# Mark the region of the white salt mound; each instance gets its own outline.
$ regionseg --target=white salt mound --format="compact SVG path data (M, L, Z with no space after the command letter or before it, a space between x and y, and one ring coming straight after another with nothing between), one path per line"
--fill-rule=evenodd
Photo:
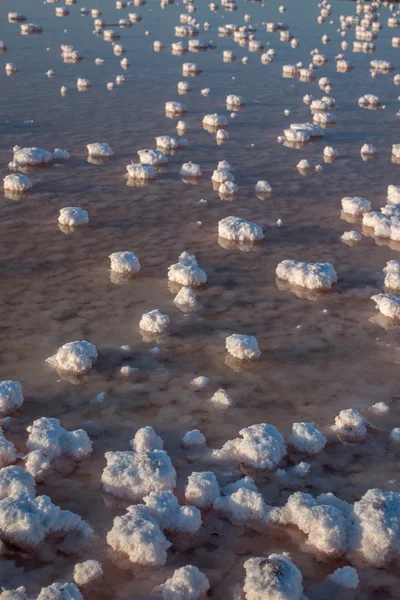
M206 593L210 587L207 577L196 567L191 565L187 565L174 571L173 576L163 584L154 589L154 591L161 591L162 593L163 600L196 600Z
M87 145L87 148L89 156L98 157L110 157L114 155L114 152L110 146L106 143L92 143Z
M262 495L255 490L247 487L240 487L236 490L232 490L232 493L215 499L213 508L234 522L243 523L258 521L268 522L268 518L269 510L263 499Z
M132 163L126 166L129 178L145 181L151 180L155 178L157 174L156 170L151 164L138 163L136 164Z
M197 429L186 432L182 440L183 447L197 447L206 445L206 439L204 435Z
M24 400L21 383L15 381L6 380L0 382L0 415L4 416L18 409L22 404Z
M10 168L15 169L22 167L30 166L34 166L51 162L53 160L53 156L51 152L46 151L40 148L33 147L29 148L20 148L18 145L13 148L14 153L12 162L8 164Z
M103 576L103 571L100 562L95 560L88 560L81 563L77 563L74 568L73 577L74 581L76 585L81 586L87 585L98 579Z
M333 430L343 439L350 442L359 442L364 440L367 434L366 426L366 422L363 416L355 409L346 409L341 411L335 419L335 423Z
M303 590L302 581L302 575L295 565L291 562L290 557L286 554L271 554L268 558L262 557L252 557L245 562L244 566L246 573L243 590L244 591L246 600L301 600Z
M111 270L115 272L120 274L127 275L135 273L141 270L141 266L138 259L134 253L126 251L119 252L115 252L109 256L111 263Z
M96 361L98 356L96 346L86 341L75 341L67 343L60 347L55 355L47 359L47 362L53 367L65 371L76 373L83 373L91 369L93 365Z
M168 269L168 277L169 281L188 287L198 287L206 283L207 279L206 273L197 265L197 262L194 256L184 252L179 257L178 263L171 265Z
M198 306L196 295L192 288L188 286L183 286L174 299L174 303L178 305L178 306L189 307L193 309Z
M328 578L338 585L344 588L349 589L356 589L359 584L359 579L358 574L355 568L348 566L336 569L333 573L328 576Z
M220 388L220 389L216 391L210 400L216 407L221 408L227 408L232 405L232 400L229 396L227 392L222 388Z
M236 358L241 360L258 358L260 356L261 352L258 347L257 340L255 336L251 336L239 334L232 334L226 338L225 345L228 352L230 354Z
M11 465L16 462L17 458L17 453L14 444L10 441L5 438L4 433L0 426L0 468L2 468Z
M65 226L74 227L85 225L89 222L89 219L87 211L81 208L77 207L65 207L60 210L60 214L58 218L58 223Z
M202 174L201 170L200 165L199 165L195 163L189 162L183 164L180 170L180 175L183 177L192 178L196 178L201 177Z
M211 507L216 499L220 496L220 488L214 472L193 472L188 478L188 483L185 490L185 498L188 503L202 509L207 509Z
M25 461L25 469L34 477L41 477L49 472L57 458L65 456L76 461L81 461L92 453L92 443L87 434L83 429L73 431L69 431L61 427L60 421L55 418L47 418L43 417L34 421L32 425L28 426L27 430L29 434L26 444L28 451Z
M4 185L4 189L9 191L20 192L24 192L30 190L32 187L32 183L30 179L25 175L17 173L19 174L12 174L8 175L3 179Z
M143 331L154 334L161 333L165 332L167 328L170 321L169 317L167 315L163 315L158 309L156 309L144 314L143 314L139 323L139 328Z
M259 181L258 181L255 187L255 191L261 193L269 193L272 191L272 187L271 186L267 181L263 180Z
M382 270L385 275L384 283L385 287L393 290L400 289L400 261L395 260L391 260L387 262L386 267Z
M235 460L239 461L245 465L259 469L267 469L271 470L277 467L282 458L286 455L287 451L285 441L280 432L272 425L261 423L242 429L238 434L243 437L227 441L219 452L223 456L227 456Z
M238 242L254 242L264 238L264 233L261 227L254 223L238 217L230 216L219 221L218 228L218 233L219 237Z
M376 307L380 312L380 313L389 318L397 320L400 319L400 296L397 296L389 294L378 294L371 297L372 300L376 303Z
M132 449L136 452L151 452L155 450L163 450L163 441L161 437L159 437L151 426L147 426L139 429L136 433L131 443Z
M159 150L153 150L146 149L138 151L139 159L141 163L148 164L156 167L159 166L163 166L168 164L168 158L164 153Z
M345 242L357 242L361 241L362 237L361 234L355 231L347 231L349 232L344 232L341 237L341 240Z
M209 114L204 116L203 121L202 120L203 125L211 127L224 127L228 125L228 118L223 115L219 115L216 113L212 114Z
M285 260L277 265L276 274L278 278L288 282L290 284L309 289L319 290L330 289L333 283L337 282L337 275L332 265L328 263L307 263L294 260Z
M101 479L105 491L119 499L140 500L146 495L153 491L159 492L173 490L176 486L176 472L167 453L160 450L149 452L143 451L138 453L129 451L106 452L105 457L108 464L103 471Z
M312 455L317 453L324 448L327 440L323 434L319 430L314 427L313 423L306 423L302 422L300 423L294 423L292 427L292 433L288 441L297 450Z
M367 200L363 198L359 197L346 197L341 200L342 206L342 210L346 213L355 216L359 216L370 211L371 209L371 203Z

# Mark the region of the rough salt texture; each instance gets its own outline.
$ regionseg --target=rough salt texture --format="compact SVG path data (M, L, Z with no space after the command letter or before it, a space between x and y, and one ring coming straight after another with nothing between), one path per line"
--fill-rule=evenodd
M17 458L17 453L14 444L6 439L3 432L2 428L0 426L0 468L8 466L16 462Z
M185 104L174 101L167 101L165 105L165 110L167 113L180 114L187 112L187 108Z
M347 231L349 232L344 232L341 237L341 240L345 242L351 242L353 243L361 241L362 237L361 234L355 231Z
M363 198L359 197L346 197L341 200L343 212L350 214L354 216L360 216L370 211L371 209L371 203L367 200Z
M149 452L137 452L126 451L108 452L104 455L108 464L103 471L101 479L105 491L118 498L134 500L140 500L146 495L153 491L169 491L176 488L176 472L167 453L160 450Z
M254 489L250 489L246 487L239 487L235 492L233 486L231 486L232 493L221 497L217 497L213 504L213 508L223 514L234 522L242 523L256 521L268 521L269 510L263 499L262 495ZM224 492L227 491L225 487Z
M209 114L204 116L203 121L203 125L211 127L223 127L228 125L228 118L223 115L219 115L216 113L212 114Z
M163 492L152 492L144 498L144 505L137 505L146 513L153 517L159 525L162 531L167 531L189 535L193 535L198 531L202 524L201 514L199 510L193 506L179 506L177 498L169 491Z
M206 446L206 439L204 435L197 429L186 432L182 440L182 445L189 448L193 447Z
M366 422L363 416L355 409L346 409L341 411L335 419L335 424L333 428L336 433L344 440L352 442L359 442L364 440L367 434L366 426Z
M230 216L219 221L218 228L218 236L236 242L255 242L264 238L264 233L261 227L254 223L238 217Z
M376 303L377 307L381 314L391 319L396 320L400 320L400 296L398 296L387 294L378 294L371 297L372 300Z
M83 429L73 431L69 431L61 427L59 419L53 418L47 418L43 417L34 421L32 425L27 427L29 435L26 444L28 451L25 461L25 469L34 477L41 477L50 471L57 458L65 456L76 461L81 461L92 453L92 443L87 434Z
M310 455L318 453L319 451L323 449L327 441L325 437L319 430L314 427L313 423L294 423L292 429L292 433L288 441L295 449L301 452L304 452Z
M14 154L13 159L9 166L9 167L15 169L20 167L33 166L48 163L53 160L53 156L51 152L46 151L40 148L34 147L28 148L30 147L22 148L17 146L13 148Z
M259 350L257 340L255 336L244 335L240 334L232 334L226 338L225 342L226 350L234 357L240 360L249 360L259 358L261 351Z
M198 303L196 295L192 288L188 286L183 286L176 296L175 295L174 301L178 306L187 307L194 309L198 307Z
M4 416L11 413L19 408L22 404L24 400L21 383L14 381L7 380L0 382L0 415Z
M225 408L226 408L232 405L232 400L229 396L227 392L222 388L220 388L220 389L216 391L210 400L216 407Z
M280 432L272 425L262 423L242 429L239 433L242 437L231 440L225 443L221 450L218 453L234 459L246 465L259 469L272 469L276 468L281 460L287 454L286 445L284 439Z
M139 323L139 328L143 331L153 334L156 334L165 332L167 328L170 321L169 317L167 315L163 315L159 310L156 309L142 315L141 319Z
M88 154L91 156L96 157L110 157L114 155L114 152L110 146L106 143L92 143L87 145Z
M180 175L183 177L192 178L196 178L201 177L202 174L201 170L200 165L199 165L195 163L189 162L183 164L180 170Z
M114 551L126 554L132 563L144 566L161 566L165 564L167 557L167 549L172 545L167 539L154 518L142 511L140 507L130 506L127 510L126 514L115 518L112 529L107 533L107 543L112 547Z
M174 571L173 576L163 584L154 589L162 593L163 600L196 600L206 593L210 586L208 579L196 566L188 565Z
M85 225L89 222L89 219L87 211L81 208L77 207L65 207L60 210L60 214L58 218L58 223L69 227L73 227Z
M168 159L166 155L162 152L158 150L153 150L145 149L138 151L139 159L141 163L148 164L156 167L159 166L163 166L168 164Z
M184 252L179 257L178 263L171 265L168 269L168 277L169 281L188 287L198 287L206 283L207 279L206 273L197 265L197 262L194 256Z
M61 346L55 355L47 359L47 362L53 367L60 370L79 374L86 372L91 369L93 365L96 361L98 356L96 347L92 344L86 341L75 341L64 344L62 347Z
M203 509L211 508L216 498L220 497L220 488L214 472L193 472L188 479L188 483L185 490L185 498L188 503Z
M136 179L145 181L154 179L156 177L157 173L156 169L152 165L139 163L137 164L132 163L126 166L129 178Z
M46 496L35 496L35 482L32 476L15 466L9 466L0 470L0 540L13 545L20 549L30 552L42 545L44 539L55 534L65 536L70 533L77 537L74 544L77 549L81 540L90 537L92 533L91 527L77 515L67 510L62 510L51 502L50 498Z
M349 589L356 589L359 584L359 578L357 572L355 568L348 566L336 569L333 573L327 577L336 584L344 588Z
M255 187L255 191L261 193L269 193L272 191L272 187L271 186L268 182L264 180L259 180L261 181L258 181Z
M388 204L393 204L395 205L400 204L400 186L393 185L389 185L388 187L387 194L387 198Z
M396 260L391 260L387 262L386 267L382 270L385 275L384 283L385 287L391 289L395 290L400 289L400 261Z
M30 179L25 175L17 173L19 174L15 174L7 175L3 180L5 190L16 192L24 192L30 190L32 187L32 183Z
M335 270L331 264L327 263L307 263L294 260L285 260L277 265L276 274L278 278L288 282L290 284L309 289L319 290L330 289L333 283L337 282L337 275Z
M243 589L246 600L300 600L303 590L301 573L291 561L287 554L271 554L268 558L262 557L253 557L247 560L244 564L246 575Z
M159 437L151 426L147 426L138 430L135 435L132 441L132 449L136 452L151 452L155 450L163 450L163 440Z
M159 136L155 138L157 147L169 150L174 149L182 148L188 146L187 140L180 138L176 138L169 136ZM185 121L179 121L176 128L183 129L187 128Z
M219 186L218 191L221 194L230 195L234 194L238 192L239 188L235 183L231 181L227 181Z
M74 568L73 577L75 584L79 586L85 586L102 577L103 573L102 567L100 562L95 560L88 560L81 563L77 563Z
M138 272L142 268L137 257L133 252L122 251L120 252L115 252L109 256L111 263L111 270L117 273L125 275L130 275Z
M85 600L76 585L72 583L55 583L47 587L42 589L37 598L37 600Z

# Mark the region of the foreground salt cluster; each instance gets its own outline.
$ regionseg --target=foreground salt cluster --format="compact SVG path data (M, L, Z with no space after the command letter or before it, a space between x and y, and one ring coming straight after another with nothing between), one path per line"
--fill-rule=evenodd
M79 374L84 373L91 369L98 357L97 349L94 345L86 341L75 341L64 344L62 347L61 346L55 355L47 359L49 365L59 370Z

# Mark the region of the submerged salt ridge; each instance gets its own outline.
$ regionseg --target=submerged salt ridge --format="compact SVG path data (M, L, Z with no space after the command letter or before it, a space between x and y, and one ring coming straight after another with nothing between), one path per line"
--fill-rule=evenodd
M25 14L11 14L0 45L6 70L5 89L30 85L29 64L17 56L18 35L33 35L32 48L58 60L45 66L38 99L57 81L61 133L70 151L55 149L41 129L9 125L4 137L4 197L19 200L13 207L5 201L4 322L5 345L0 368L0 481L2 510L0 572L0 599L129 598L268 600L395 597L400 540L400 498L392 465L397 463L399 435L396 384L396 325L400 320L400 268L393 251L400 238L399 195L396 167L400 145L393 137L399 75L391 71L398 57L389 53L385 38L396 48L398 37L387 34L400 23L397 7L374 3L304 5L304 21L293 6L223 0L221 4L118 2L91 9L67 0L67 8L33 4ZM160 75L161 92L146 95L146 113L137 94L150 70ZM63 26L50 38L50 17ZM56 238L57 219L68 240ZM318 41L303 30L312 22ZM393 164L387 195L384 177ZM26 317L34 307L34 331Z

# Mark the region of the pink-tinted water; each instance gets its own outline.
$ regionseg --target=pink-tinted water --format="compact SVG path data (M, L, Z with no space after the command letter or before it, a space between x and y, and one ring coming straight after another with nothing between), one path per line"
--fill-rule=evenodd
M385 204L387 184L397 184L399 166L391 161L391 144L400 141L397 135L397 93L392 74L370 78L370 55L346 53L356 68L348 74L336 73L334 58L343 39L337 32L339 14L356 14L353 2L334 2L332 20L318 26L316 2L288 0L286 14L280 15L277 0L262 4L240 2L238 11L211 13L205 3L197 6L196 18L213 26L198 37L216 42L217 49L174 57L169 50L184 5L177 2L162 9L156 1L135 9L144 19L119 33L133 67L123 72L109 42L92 34L92 18L79 16L80 4L70 6L70 16L57 19L54 5L34 0L2 0L0 8L0 37L9 47L0 57L0 171L5 177L13 145L68 148L71 160L29 173L35 189L19 201L0 193L0 337L0 379L15 379L23 384L25 402L8 427L7 435L23 453L27 425L40 416L58 417L67 429L86 428L94 442L94 454L71 473L50 475L37 489L62 507L78 513L91 524L97 534L92 546L78 556L51 556L46 564L41 557L6 554L0 558L0 583L8 588L24 584L32 593L56 580L69 580L76 561L97 557L105 570L104 581L84 594L88 600L152 598L151 588L165 580L178 565L195 564L210 578L212 599L234 598L243 576L242 562L250 556L288 550L302 573L308 598L329 598L329 589L313 587L342 563L317 561L298 530L253 530L233 525L211 513L204 516L204 527L191 543L176 539L164 569L139 570L112 559L105 540L114 518L125 509L103 496L100 480L106 450L125 450L139 426L152 425L163 439L178 473L178 494L181 498L188 474L211 467L181 448L180 441L187 430L200 428L210 447L218 448L245 426L262 422L273 423L287 437L294 421L311 421L322 429L332 424L340 409L357 408L378 427L361 446L349 447L335 441L311 461L311 474L303 480L303 492L332 491L345 500L354 502L371 487L399 491L398 472L399 449L388 442L388 430L400 425L399 330L378 320L370 296L382 289L381 271L388 260L398 258L398 249L368 237L352 248L339 240L343 231L361 227L340 219L340 199L345 196L365 196L376 209ZM282 64L310 61L310 51L317 46L330 60L317 74L331 79L337 106L337 125L326 132L325 138L297 151L275 141L288 124L311 119L309 109L302 101L303 94L323 95L317 84L281 78ZM180 99L188 106L189 148L170 156L168 167L154 183L139 187L127 186L125 168L141 148L154 148L156 135L175 135L176 120L165 118L164 102ZM274 277L277 263L286 258L332 262L340 278L333 292L319 297L279 288ZM197 295L203 310L186 315L174 305L166 271L184 249L195 254L209 281ZM92 341L102 353L98 368L78 382L62 380L44 361L64 343L81 339ZM266 225L266 239L250 252L218 244L217 221L231 214ZM258 37L276 50L278 56L271 65L261 65L260 55L217 35L217 26L227 23L243 24L244 13L251 13ZM353 599L398 599L398 564L381 571L360 566L360 587ZM229 124L230 141L220 147L200 123L205 113L226 113L225 98L230 92L245 96L246 105ZM224 340L231 333L256 334L262 354L257 364L242 369L226 360ZM137 279L120 284L110 277L108 254L121 250L135 251L143 268ZM221 200L209 181L219 159L233 164L240 191L230 202ZM168 334L153 342L144 341L137 326L142 314L156 307L171 317ZM89 228L66 235L57 226L58 210L65 206L79 206L89 211ZM281 505L292 491L267 472L251 473L268 503ZM398 64L399 49L390 48L395 31L386 27L388 12L383 7L376 55ZM131 344L136 352L129 364L141 368L135 381L124 382L115 375L123 361L114 347ZM182 97L175 92L183 61L200 64L203 74L190 80L194 91ZM284 20L301 42L297 50L279 41L279 34L266 33L263 21ZM85 144L97 141L110 143L116 155L102 166L88 163ZM7 22L8 10L19 11L44 27L42 35L19 36L19 26ZM204 175L197 186L187 185L179 177L180 165L189 160L200 164ZM209 397L223 385L235 401L227 411L212 409ZM60 43L72 43L85 57L80 64L64 64L60 57ZM363 93L377 93L387 110L365 111L356 102ZM97 0L106 22L113 25L128 12L116 10L113 1ZM203 392L190 391L189 382L199 374L211 378L211 387ZM303 157L325 169L302 176L294 166ZM267 178L274 192L261 200L253 193L256 181ZM325 145L337 147L341 156L332 164L323 163L322 152ZM359 150L366 141L378 147L375 159L363 162ZM76 77L89 78L94 87L82 94L75 90ZM381 400L391 407L386 417L367 410ZM105 84L124 72L126 83L108 92ZM239 59L231 64L222 62L222 50L232 48ZM89 403L101 391L110 397L104 407ZM7 78L3 66L12 60L21 71ZM157 54L151 47L157 38L167 47ZM155 358L148 351L157 344L162 352ZM204 86L212 88L209 98L199 94ZM60 96L61 84L71 88L67 96ZM320 42L324 32L332 39L326 46ZM105 58L104 66L95 66L95 57ZM267 226L281 218L281 228ZM239 58L249 56L247 66ZM50 68L56 76L45 77Z

